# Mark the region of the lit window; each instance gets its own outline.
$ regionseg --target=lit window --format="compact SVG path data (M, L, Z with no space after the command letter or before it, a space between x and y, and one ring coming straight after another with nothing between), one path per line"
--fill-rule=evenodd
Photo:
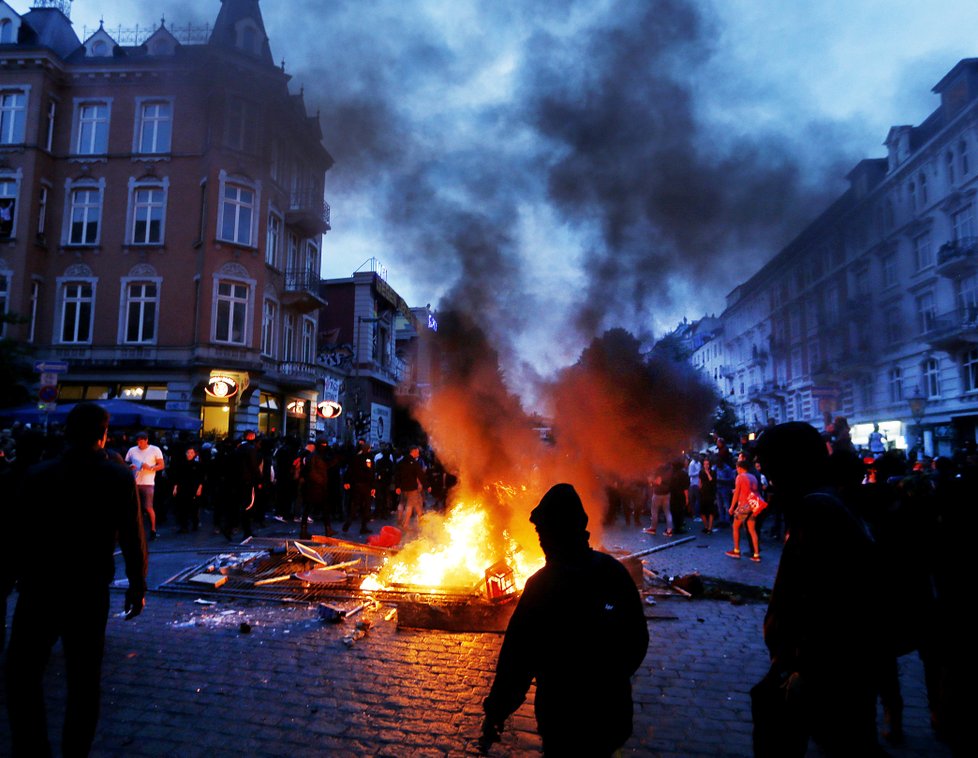
M228 281L219 281L217 285L215 335L215 341L234 344L245 344L247 340L247 315L249 300L249 288L246 284Z
M158 154L170 152L171 146L172 124L172 107L170 101L148 101L139 104L136 147L136 152L143 154Z
M91 331L94 302L94 285L90 282L66 281L62 286L60 337L60 343L91 343Z
M26 114L27 96L23 90L8 90L0 92L0 144L19 144L24 142Z
M75 152L79 155L102 155L108 152L108 136L110 113L110 108L108 102L88 102L79 104L77 112L77 136L75 144Z
M70 206L68 243L74 245L92 245L97 244L99 237L99 225L101 210L101 189L88 187L70 190Z
M137 245L146 244L161 244L163 240L163 224L166 201L166 195L165 188L160 186L150 187L136 187L133 192L132 205L133 210L132 223L132 243Z
M156 339L156 329L159 298L159 290L156 282L132 282L126 286L126 318L124 338L125 343L153 343Z

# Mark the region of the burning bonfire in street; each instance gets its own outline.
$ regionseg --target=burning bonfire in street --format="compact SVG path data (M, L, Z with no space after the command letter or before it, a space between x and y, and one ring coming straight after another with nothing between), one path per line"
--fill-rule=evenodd
M446 515L428 513L422 523L421 534L407 544L395 555L389 557L379 571L365 578L359 588L364 591L405 588L423 588L428 592L449 591L459 593L484 591L489 599L498 599L520 591L529 576L543 565L543 556L535 540L530 544L521 544L507 528L500 529L489 509L475 500L456 504Z

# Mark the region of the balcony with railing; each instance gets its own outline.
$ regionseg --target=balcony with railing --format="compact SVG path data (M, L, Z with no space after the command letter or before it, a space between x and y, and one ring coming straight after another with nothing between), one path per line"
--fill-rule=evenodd
M936 270L938 274L948 277L958 277L978 271L978 237L963 237L956 240L948 241L941 246L938 252Z
M286 213L286 223L302 236L308 238L317 236L325 233L331 229L330 220L330 206L324 199L320 190L298 190L291 193L289 207Z
M326 305L326 301L321 297L319 292L321 279L318 272L306 269L288 269L285 273L284 293L282 299L284 304L305 313L316 310Z
M923 335L924 340L934 348L942 351L951 352L961 348L978 344L978 305L972 304L967 306L957 308L951 312L928 319L927 327Z

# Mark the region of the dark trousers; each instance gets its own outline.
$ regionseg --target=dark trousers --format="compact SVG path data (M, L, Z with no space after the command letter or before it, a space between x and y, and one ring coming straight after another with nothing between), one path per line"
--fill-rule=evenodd
M367 531L371 513L371 502L372 498L370 494L371 487L368 485L358 485L354 484L351 489L350 511L344 529L348 529L355 518L359 516L361 523L361 531Z
M82 597L68 600L33 591L20 595L14 615L6 664L7 705L14 757L33 758L51 756L42 684L45 670L53 647L60 637L63 647L67 696L62 737L62 755L66 758L89 755L99 717L101 670L109 603L108 587L99 590L85 592Z
M186 530L190 528L197 529L200 521L199 510L199 503L193 492L186 494L178 491L178 494L173 498L174 508L178 526L181 530Z

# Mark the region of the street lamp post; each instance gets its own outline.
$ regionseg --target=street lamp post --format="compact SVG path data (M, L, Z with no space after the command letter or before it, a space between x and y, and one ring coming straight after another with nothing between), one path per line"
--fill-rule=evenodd
M927 402L927 399L920 390L919 386L915 386L914 391L908 399L908 403L911 414L915 422L916 429L915 434L915 447L919 444L920 453L923 453L924 446L922 420L924 415Z

